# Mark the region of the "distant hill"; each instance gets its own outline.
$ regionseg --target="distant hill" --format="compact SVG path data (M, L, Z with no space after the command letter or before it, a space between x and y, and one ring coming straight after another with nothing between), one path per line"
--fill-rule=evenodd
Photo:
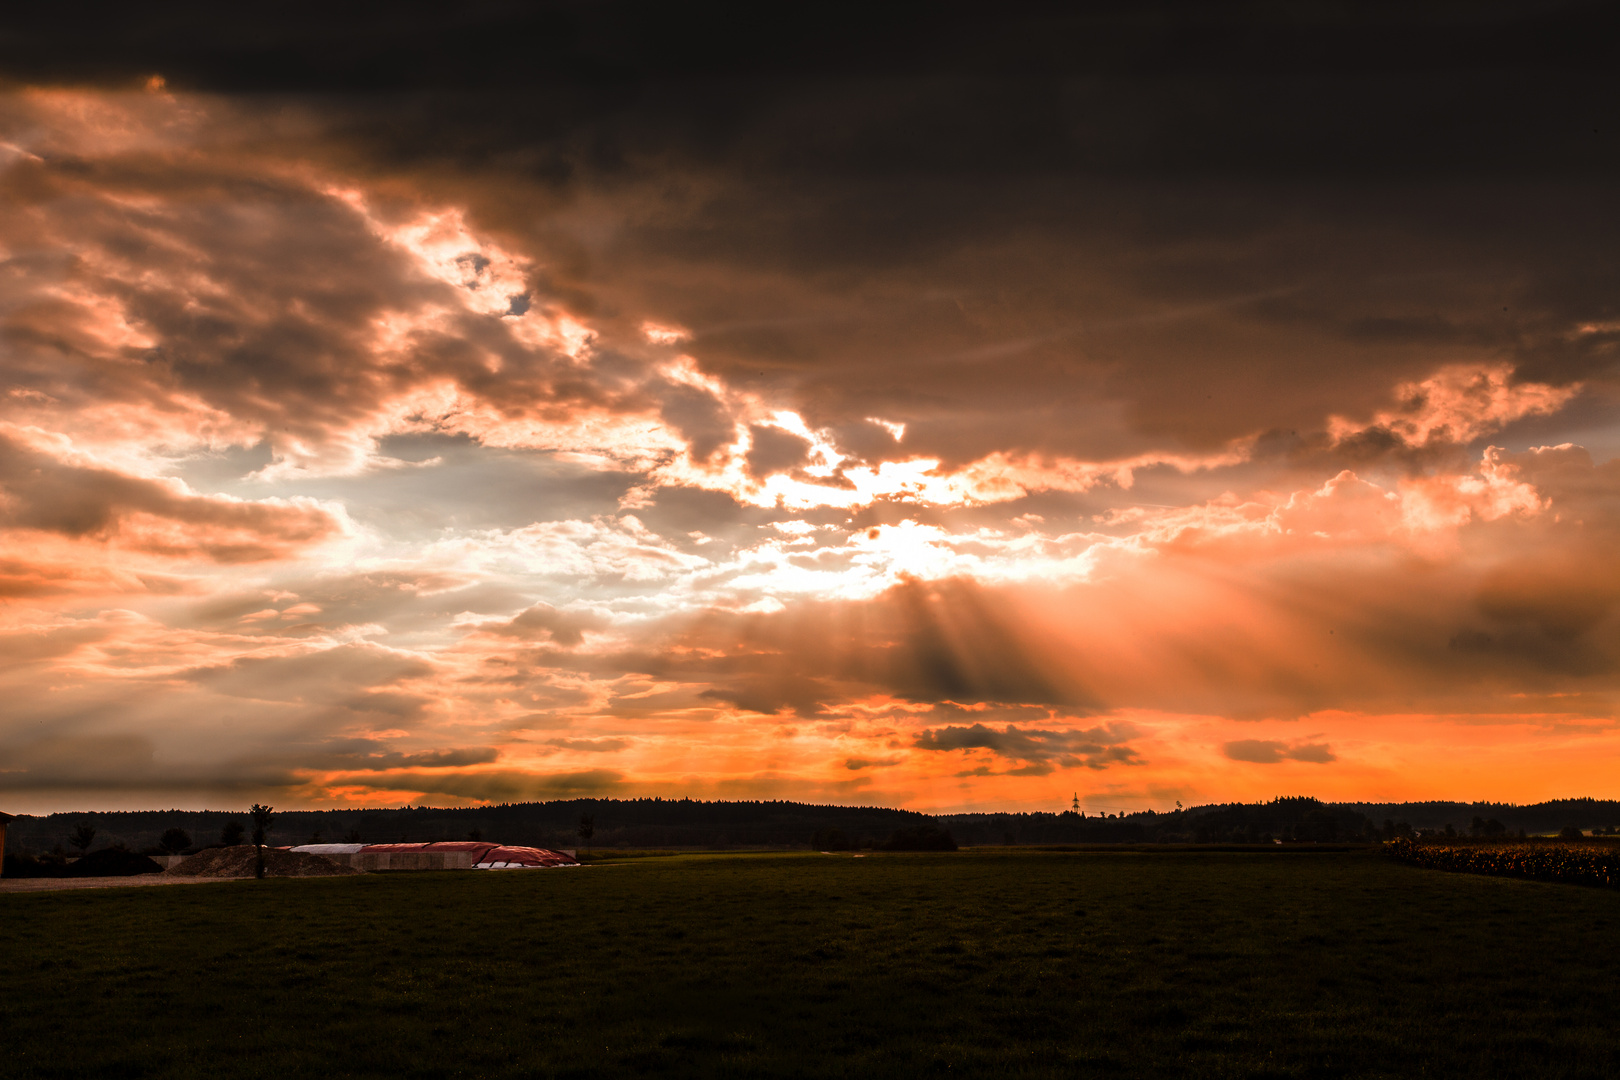
M905 810L767 801L709 802L685 799L573 800L463 808L346 809L278 812L269 840L279 845L357 838L365 842L422 841L480 838L545 847L580 847L578 828L582 815L594 819L593 848L698 848L715 849L807 847L816 833L836 828L856 847L879 844L903 827L934 823L948 830L963 845L1039 845L1109 843L1259 843L1275 839L1328 841L1366 839L1383 834L1385 822L1420 829L1468 831L1474 817L1497 821L1510 833L1554 833L1571 824L1586 831L1620 827L1620 802L1589 799L1558 800L1525 806L1500 803L1324 803L1311 798L1281 798L1262 803L1213 804L1174 811L1100 816L1075 813L975 813L932 816ZM20 815L10 824L8 851L41 853L69 847L69 836L82 824L96 829L94 848L120 844L134 851L153 850L164 832L177 827L190 835L193 848L217 843L228 824L248 825L246 812L157 810Z

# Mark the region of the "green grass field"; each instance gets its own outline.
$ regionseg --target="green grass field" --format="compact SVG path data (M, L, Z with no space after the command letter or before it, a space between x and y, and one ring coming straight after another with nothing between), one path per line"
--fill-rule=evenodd
M1309 854L1036 852L1011 850L934 855L717 855L648 859L563 871L407 874L0 896L0 1074L8 1077L455 1076L1303 1076L1612 1077L1620 1074L1620 892L1428 871L1362 852Z

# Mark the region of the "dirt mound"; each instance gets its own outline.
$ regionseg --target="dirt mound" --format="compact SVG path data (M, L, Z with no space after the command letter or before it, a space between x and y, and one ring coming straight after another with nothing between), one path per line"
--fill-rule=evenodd
M129 876L161 873L162 867L150 858L123 849L109 848L89 853L68 865L60 872L63 877L92 877Z
M225 878L254 877L256 873L255 849L251 844L232 847L207 849L189 857L163 872L167 875L182 877L214 877ZM269 849L264 852L266 877L311 877L356 875L364 872L336 862L324 856L310 853Z

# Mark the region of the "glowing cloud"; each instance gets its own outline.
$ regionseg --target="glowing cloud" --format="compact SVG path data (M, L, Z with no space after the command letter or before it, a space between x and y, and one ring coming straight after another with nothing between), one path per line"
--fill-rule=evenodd
M577 177L561 187L494 165L454 170L355 149L315 103L297 123L266 105L174 93L161 83L137 94L31 89L0 98L0 694L0 785L21 809L269 798L282 804L444 802L651 793L1060 808L1078 787L1095 803L1270 796L1284 782L1340 797L1613 794L1620 694L1620 463L1614 459L1610 299L1549 312L1498 341L1457 313L1420 325L1349 309L1409 298L1285 286L1235 293L1226 275L1266 243L1118 232L1147 196L1097 193L1099 219L1055 238L983 222L911 261L862 245L834 198L782 195L819 228L719 235L734 204L768 224L749 176L671 160L665 179ZM1353 229L1312 225L1349 245Z

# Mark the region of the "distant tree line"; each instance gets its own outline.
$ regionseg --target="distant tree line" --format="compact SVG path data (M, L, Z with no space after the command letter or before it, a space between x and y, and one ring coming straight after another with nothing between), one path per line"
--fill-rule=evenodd
M1363 814L1308 797L1282 797L1266 803L1209 805L1160 813L1154 811L1098 816L1072 810L1057 814L964 814L943 816L939 819L964 845L1044 845L1129 843L1244 844L1283 842L1327 843L1374 840L1378 830Z
M1482 826L1494 822L1502 827L1502 836L1555 834L1568 827L1602 835L1614 834L1620 824L1620 801L1574 798L1524 805L1484 802L1474 803L1438 801L1399 803L1350 803L1338 804L1380 822L1389 819L1409 822L1415 834L1426 829L1439 836L1449 824L1459 834L1473 835L1472 824L1477 818Z
M764 801L713 802L655 798L631 800L575 800L453 808L411 807L388 809L302 811L277 809L270 843L280 845L320 842L382 842L466 840L472 837L505 843L571 849L586 843L595 848L807 848L818 828L839 827L858 844L885 843L897 830L910 826L938 824L930 815L901 810ZM184 833L192 843L180 851L243 843L250 817L246 811L172 811L72 812L38 817L18 816L11 826L8 850L72 854L69 838L78 827L92 829L100 843L121 844L131 850L168 853L161 840L174 829ZM590 819L590 835L581 834L581 823Z
M881 842L869 837L854 839L838 827L827 827L817 830L810 841L812 849L827 852L853 851L861 848L888 851L958 851L958 844L950 832L933 823L902 826Z
M1303 797L1284 797L1261 803L1212 804L1164 812L1090 814L1072 809L1058 813L981 813L932 816L903 810L765 801L709 802L689 799L577 800L470 807L276 811L268 843L442 841L474 838L552 848L815 848L819 850L880 849L891 843L921 844L908 830L932 828L961 845L1334 843L1446 835L1487 839L1570 830L1606 835L1619 832L1620 802L1577 799L1524 807L1484 803L1336 804ZM148 855L189 853L203 847L244 844L252 819L247 811L168 811L19 815L9 826L8 853L65 858L105 846Z

